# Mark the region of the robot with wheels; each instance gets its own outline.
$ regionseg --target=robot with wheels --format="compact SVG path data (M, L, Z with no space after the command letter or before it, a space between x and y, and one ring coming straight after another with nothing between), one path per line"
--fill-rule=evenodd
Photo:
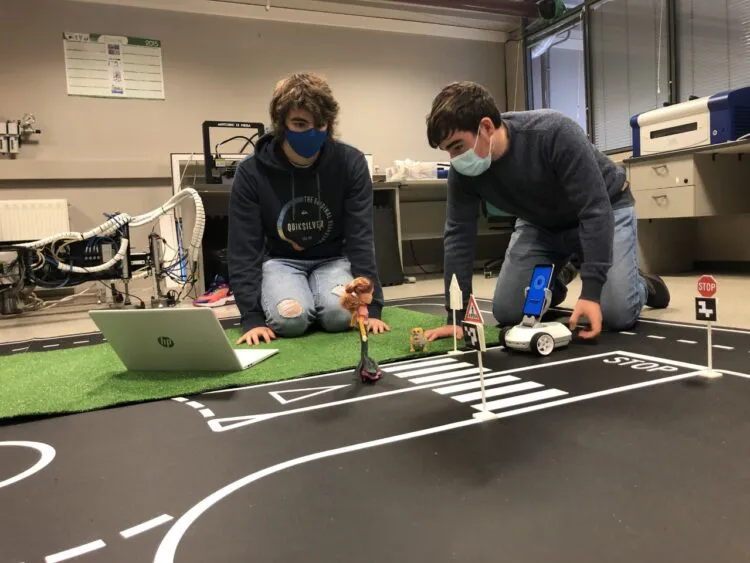
M532 352L540 356L549 356L555 349L567 346L572 340L572 333L565 325L559 322L541 322L541 318L547 311L551 303L552 293L549 287L553 278L554 265L536 265L532 273L530 286L526 288L522 322L512 327L505 327L501 329L499 343L507 349Z

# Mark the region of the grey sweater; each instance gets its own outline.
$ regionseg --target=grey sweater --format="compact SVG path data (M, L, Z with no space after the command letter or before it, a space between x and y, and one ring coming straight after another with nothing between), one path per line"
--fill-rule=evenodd
M505 212L548 230L560 232L578 228L583 255L581 259L582 298L598 302L612 260L614 227L613 209L633 205L632 194L625 184L625 172L592 144L576 122L554 110L534 110L502 114L509 134L509 149L501 158L494 161L488 171L477 177L462 176L451 167L448 178L448 195L444 242L445 260L445 297L448 304L451 277L454 272L462 289L465 306L472 289L472 275L480 202L484 200ZM457 311L457 323L464 315Z

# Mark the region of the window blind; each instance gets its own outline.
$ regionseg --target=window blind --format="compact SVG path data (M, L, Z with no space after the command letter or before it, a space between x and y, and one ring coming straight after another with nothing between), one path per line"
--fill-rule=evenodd
M713 95L724 90L750 86L750 0L677 0L678 87L680 101L687 101L691 95L700 97Z
M592 5L590 25L591 48L594 142L601 151L628 147L632 145L630 119L633 115L659 107L669 99L668 29L666 0L604 0Z

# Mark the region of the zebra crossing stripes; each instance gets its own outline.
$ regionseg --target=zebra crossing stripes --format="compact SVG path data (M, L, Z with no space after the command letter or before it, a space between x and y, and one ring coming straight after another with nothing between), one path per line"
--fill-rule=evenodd
M516 393L523 391L544 387L542 384L531 381L510 385L498 387L490 389L485 389L485 396L488 398ZM481 391L477 391L468 393L452 396L454 400L464 403L468 402L481 401L482 396Z
M525 381L513 375L505 375L492 377L492 373L485 373L485 392L486 408L491 411L499 411L511 407L531 403L539 402L567 395L568 392L553 388L546 388L543 384L533 381ZM436 393L449 398L463 404L468 404L477 411L483 409L482 402L481 383L478 379L436 387L431 390ZM488 399L502 397L493 401Z
M428 359L421 361L410 362L393 366L384 366L383 369L399 377L408 377L415 374L409 372L419 369L433 368L437 371L444 369L450 369L458 364L467 365L472 365L465 362L458 362L455 358L447 357L442 357L435 359Z
M434 389L435 392L439 394L444 395L481 388L481 382L478 378L475 381L471 381ZM493 377L489 378L485 377L484 386L487 388L496 385L517 381L519 381L518 377L508 375L506 376Z
M480 372L479 367L470 367L472 368L463 369L456 371L449 371L432 375L428 375L411 379L410 382L418 385L440 381L453 379L466 376L474 375L478 376ZM484 370L485 376L495 373L486 369Z
M486 405L487 410L494 411L498 411L512 406L516 406L528 403L542 401L563 396L568 394L567 392L557 389L552 388L532 393L529 393L495 401L487 402ZM483 410L481 400L479 403L471 406L477 410Z

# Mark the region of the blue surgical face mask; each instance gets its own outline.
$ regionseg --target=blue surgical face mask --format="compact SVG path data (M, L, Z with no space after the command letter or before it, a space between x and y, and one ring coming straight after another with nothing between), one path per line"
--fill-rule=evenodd
M294 152L304 158L310 158L316 154L321 148L325 142L328 136L327 131L322 131L314 127L302 132L287 130L286 134L286 138Z
M478 156L475 149L480 136L481 125L477 132L477 136L474 147L451 159L451 164L456 170L459 173L466 176L479 176L489 169L492 159L492 147L493 141L492 136L490 142L490 148L487 156L483 158Z

